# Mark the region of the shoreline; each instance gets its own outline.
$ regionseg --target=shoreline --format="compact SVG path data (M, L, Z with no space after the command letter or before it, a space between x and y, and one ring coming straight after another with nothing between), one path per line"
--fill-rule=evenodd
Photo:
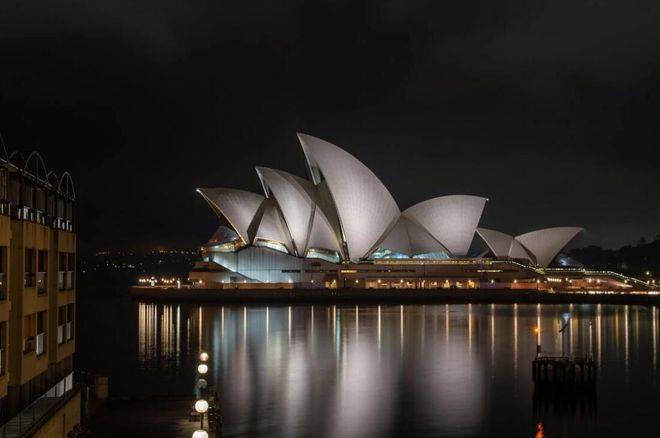
M660 294L641 293L637 294L624 293L552 292L541 292L533 290L456 290L402 289L273 289L269 290L247 289L186 289L134 286L130 286L130 295L137 299L156 301L202 302L223 304L312 303L447 303L451 304L470 303L542 304L546 303L567 304L636 304L647 305L660 304Z

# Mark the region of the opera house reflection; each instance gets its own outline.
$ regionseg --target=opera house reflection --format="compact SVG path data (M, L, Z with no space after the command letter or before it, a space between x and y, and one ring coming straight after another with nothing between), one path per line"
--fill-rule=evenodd
M186 304L169 305L138 303L138 359L142 369L161 374L165 385L168 378L186 379L192 393L194 359L202 349L211 355L209 381L219 390L225 435L350 436L378 436L404 434L487 435L505 431L532 436L542 421L545 433L561 429L567 420L589 430L593 425L583 418L596 414L596 398L554 402L534 394L530 365L539 341L544 352L565 355L592 355L603 371L599 391L619 390L625 383L631 393L639 383L635 376L657 372L658 314L656 307L589 305L498 305L493 304L345 306L326 305L266 306L197 306ZM521 424L501 424L497 421L515 415ZM174 377L167 369L185 369Z

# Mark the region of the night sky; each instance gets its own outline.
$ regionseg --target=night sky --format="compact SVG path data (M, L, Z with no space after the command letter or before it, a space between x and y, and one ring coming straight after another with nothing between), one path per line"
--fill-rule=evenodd
M660 2L611 0L415 2L405 1L142 1L104 0L27 2L8 0L0 7L0 129L10 150L41 150L49 169L72 171L79 200L79 241L84 249L192 247L205 241L214 231L218 221L194 188L224 186L261 191L254 165L271 166L305 176L304 160L295 134L298 130L327 140L348 150L376 173L393 194L402 210L427 198L450 194L474 194L490 198L480 225L515 234L548 226L577 225L588 229L577 243L616 247L660 234L658 167L660 135Z

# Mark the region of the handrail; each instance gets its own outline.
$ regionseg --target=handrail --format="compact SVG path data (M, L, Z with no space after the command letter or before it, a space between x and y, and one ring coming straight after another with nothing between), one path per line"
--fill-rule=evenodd
M0 432L0 437L12 436L15 437L27 437L32 436L58 411L80 392L82 387L80 383L74 383L71 388L58 397L49 397L45 394L35 400L27 406L5 424L1 426ZM45 408L37 414L40 407Z

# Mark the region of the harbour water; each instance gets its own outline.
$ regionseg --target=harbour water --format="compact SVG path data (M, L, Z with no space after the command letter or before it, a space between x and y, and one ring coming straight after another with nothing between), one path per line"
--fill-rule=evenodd
M155 401L193 396L199 351L210 353L208 381L219 391L224 436L306 436L349 437L411 436L622 436L634 425L640 435L660 432L656 411L660 403L658 387L658 309L652 306L614 305L530 305L487 304L363 305L228 306L181 303L158 304L134 301L122 290L81 299L77 367L109 376L112 397L151 398ZM599 372L596 393L546 394L534 390L530 369L539 337L543 351L556 354L594 356ZM159 436L182 436L175 429ZM562 333L565 313L572 317ZM187 423L187 412L181 412L181 424Z

